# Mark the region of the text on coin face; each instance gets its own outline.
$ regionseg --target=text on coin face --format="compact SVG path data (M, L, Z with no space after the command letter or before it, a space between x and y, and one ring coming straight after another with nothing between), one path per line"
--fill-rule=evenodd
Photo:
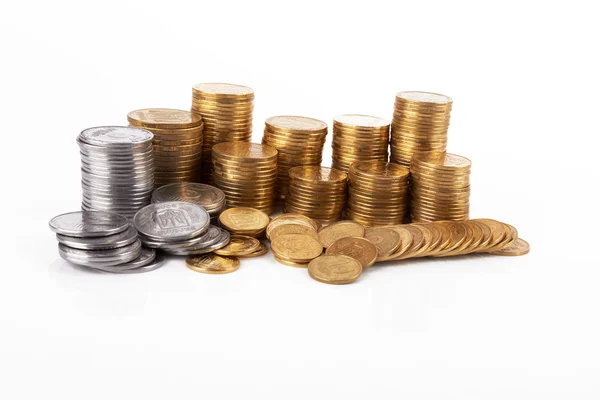
M160 210L154 213L153 218L154 223L155 221L157 229L163 230L175 228L186 227L191 225L191 221L189 215L185 211L181 210L166 209L164 210Z

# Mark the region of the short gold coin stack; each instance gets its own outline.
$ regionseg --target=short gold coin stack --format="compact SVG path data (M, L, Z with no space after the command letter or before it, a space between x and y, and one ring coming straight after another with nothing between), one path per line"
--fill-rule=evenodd
M447 139L447 133L449 125L452 105L452 99L447 96L433 93L409 91L396 93L394 113L391 131L391 161L409 168L413 153L418 152L436 151L441 152L446 151Z
M204 139L201 180L206 183L211 183L212 170L211 157L211 150L213 145L218 143L239 141L250 142L252 135L252 125L254 98L254 90L245 86L223 83L200 83L193 86L192 91L192 102L191 111L202 116L205 125L204 132Z
M388 151L390 124L388 120L376 117L354 114L348 114L339 116L334 118L332 152L332 168L347 172L354 161L372 160L388 161Z
M365 226L380 226L402 224L407 211L408 199L408 184L409 170L399 165L381 161L363 161L353 163L350 168L348 174L349 185L348 190L348 203L346 211L346 218L360 223Z
M448 153L429 152L414 154L410 167L411 177L411 214L413 222L438 221L444 220L451 221L461 221L469 219L470 175L471 161L464 157Z
M184 182L197 182L201 162L203 139L203 121L201 117L188 111L162 108L150 108L137 110L130 112L127 117L130 125L151 131L154 135L153 143L155 171L154 176L154 184L156 188L166 184Z
M327 124L322 121L312 118L297 116L277 116L266 119L262 143L278 149L278 167L277 200L285 200L288 192L289 180L289 170L293 167L305 165L321 165L322 159L322 153L327 133Z
M213 179L215 185L225 193L227 207L249 207L257 209L269 214L273 213L275 200L275 185L277 177L277 150L266 145L244 142L227 142L214 145L212 151L212 161L214 170Z
M289 192L285 204L285 212L292 213L302 214L326 224L339 220L345 207L347 187L347 173L338 170L319 166L299 166L289 169Z

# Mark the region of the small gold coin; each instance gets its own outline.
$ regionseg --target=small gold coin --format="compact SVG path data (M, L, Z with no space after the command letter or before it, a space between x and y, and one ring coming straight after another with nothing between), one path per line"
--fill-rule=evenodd
M195 255L190 255L186 257L186 266L192 270L198 272L210 274L223 274L233 272L239 269L240 261L234 257L224 257L211 253Z
M214 251L215 254L226 256L245 256L249 255L253 253L259 249L261 244L259 240L255 238L247 236L237 235L232 235L229 244L219 249Z
M237 257L239 258L251 258L261 256L267 253L268 251L268 249L266 245L262 243L261 243L259 248L255 251L254 252L247 255L243 255Z
M270 220L268 215L264 212L256 209L243 207L238 207L234 208L229 208L219 215L219 223L225 228L233 232L252 232L261 231L265 229L269 223Z
M373 227L365 229L365 238L375 245L378 253L377 260L380 261L398 249L401 244L400 234L395 230L383 227Z
M362 273L363 268L359 261L351 257L343 255L323 255L312 260L308 265L308 271L310 276L314 279L321 282L331 284L347 284L356 281Z
M279 225L272 229L269 237L271 241L281 235L288 234L304 234L312 237L319 241L319 237L315 229L309 226L299 224L295 223L288 223Z
M507 247L500 250L490 252L489 254L504 256L519 256L523 255L528 254L530 250L530 246L528 242L520 238L519 238Z
M302 234L284 234L286 235L281 235L271 241L271 248L276 257L298 263L307 263L322 254L323 249L321 243L311 236Z
M345 255L353 258L359 261L364 269L369 267L374 264L377 258L377 249L375 245L368 240L362 237L344 237L339 239L329 246L326 251L326 255Z
M365 233L364 227L359 223L351 221L341 221L332 224L321 229L318 234L319 240L326 249L339 239L346 237L364 237Z
M305 225L308 227L312 227L316 232L319 228L319 224L315 221L310 218L300 214L290 213L282 214L272 219L266 229L266 234L267 238L270 238L270 232L277 227L281 225L288 224L294 224Z

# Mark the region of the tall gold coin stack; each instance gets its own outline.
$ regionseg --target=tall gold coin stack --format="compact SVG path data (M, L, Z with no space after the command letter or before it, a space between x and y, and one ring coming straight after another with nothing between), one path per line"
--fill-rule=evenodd
M413 222L436 221L446 220L451 221L461 221L469 219L470 175L471 161L464 157L448 153L428 152L430 153L418 153L413 156L410 169L411 177L411 214Z
M348 171L352 163L356 161L371 160L388 161L388 151L390 124L389 121L381 118L363 115L351 114L338 116L334 118L332 151L332 168L344 171Z
M227 207L247 207L254 208L269 214L273 213L275 198L275 187L277 176L277 150L266 145L244 142L227 142L214 145L212 149L212 161L214 170L213 179L215 185L225 193Z
M201 117L188 111L162 108L150 108L132 111L127 116L130 126L138 127L151 131L154 135L153 144L155 167L154 187L159 187L166 184L181 182L193 182L197 180L201 162L203 139L203 121Z
M409 91L397 93L391 131L391 161L409 168L413 153L433 151L442 152L446 151L447 139L447 133L449 125L452 105L452 99L446 95L424 92Z
M223 83L200 83L193 86L192 91L192 102L191 111L202 116L205 125L201 177L202 182L211 184L212 174L211 151L214 144L225 142L251 142L252 128L254 90L245 86Z
M347 173L334 169L318 166L297 166L289 170L289 190L285 205L285 212L290 213L295 213L307 216L323 223L330 223L340 219L346 202L347 180Z
M346 211L346 218L358 222L364 226L380 226L401 224L407 211L408 199L408 184L409 170L399 165L381 161L364 161L352 163L348 173L349 186L348 191L348 203Z
M304 165L313 165L320 166L322 161L322 153L327 133L327 124L317 119L297 116L277 116L266 119L262 143L278 149L278 165L277 198L284 201L288 193L289 179L289 170L293 167Z

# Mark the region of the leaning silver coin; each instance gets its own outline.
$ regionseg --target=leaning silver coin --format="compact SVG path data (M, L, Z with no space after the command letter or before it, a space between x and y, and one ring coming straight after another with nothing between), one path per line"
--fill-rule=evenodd
M163 254L158 254L152 262L144 266L139 267L130 269L114 268L96 268L96 269L117 274L131 274L149 272L157 269L163 266L165 262L166 258Z
M59 255L64 259L72 263L91 267L95 265L112 266L127 263L136 259L141 253L141 242L137 239L134 243L117 249L99 250L86 250L74 249L59 243Z
M181 241L159 241L153 240L142 235L139 236L144 246L165 250L170 249L183 249L189 247L195 247L212 244L218 240L221 234L221 229L213 225L210 225L206 232L194 238Z
M82 238L57 234L56 235L58 242L72 248L86 250L90 250L111 249L125 246L132 243L137 239L138 235L137 231L133 225L130 225L126 230L117 234L107 236L87 238Z
M125 270L140 268L145 266L153 262L156 257L157 252L153 249L142 247L140 255L135 259L129 262L121 264L115 265L108 265L101 263L92 263L87 265L88 267L109 272L117 272Z
M69 236L82 237L95 237L113 235L121 232L125 230L129 227L129 223L126 217L115 213L99 211L79 211L59 215L52 219L49 223L50 228L53 232Z
M177 201L172 202L156 203L146 206L137 212L133 218L134 224L140 233L151 239L162 241L174 241L190 239L200 235L208 229L210 217L204 208L195 204Z
M230 236L229 232L223 229L219 228L221 230L221 234L218 241L210 245L204 246L203 247L195 246L183 249L177 250L164 250L167 252L174 255L183 256L197 254L205 254L221 248L229 244L230 240Z

